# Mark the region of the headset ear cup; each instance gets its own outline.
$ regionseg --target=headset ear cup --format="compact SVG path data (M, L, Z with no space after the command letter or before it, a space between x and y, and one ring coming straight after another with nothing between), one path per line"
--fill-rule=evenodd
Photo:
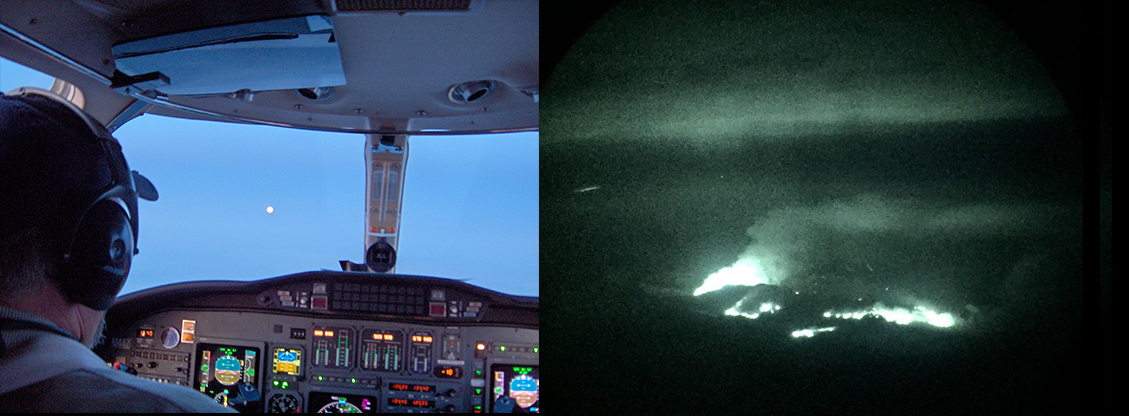
M64 293L70 300L87 306L95 310L105 310L109 308L125 281L129 271L134 250L133 234L129 219L124 209L114 201L104 200L98 202L88 210L78 228L72 243L69 257L65 261L58 279Z

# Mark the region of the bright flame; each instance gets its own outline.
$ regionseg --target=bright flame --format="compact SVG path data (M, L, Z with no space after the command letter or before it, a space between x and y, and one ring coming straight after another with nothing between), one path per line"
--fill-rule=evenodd
M881 317L889 322L893 322L902 325L907 325L914 322L925 323L936 327L947 328L956 325L956 319L949 313L939 313L923 306L917 306L910 310L899 307L890 308L886 307L881 303L878 303L868 310L848 313L835 313L834 316L841 319L861 319L866 316L871 315ZM823 313L824 318L830 318L832 314L831 310Z
M740 300L732 307L728 309L723 313L728 316L742 316L751 319L755 319L759 318L760 314L758 313L748 313L740 312L740 308L743 303L743 300ZM761 310L764 311L764 307L762 304Z
M696 289L694 293L695 296L714 291L719 290L727 286L755 286L759 284L768 284L769 281L759 260L751 258L746 258L738 261L732 266L724 268L708 276L701 286Z
M794 331L790 334L794 338L807 337L809 338L814 336L818 332L825 332L832 331L837 327L825 327L823 328L809 328L801 330Z
M778 305L775 305L771 303L762 303L759 308L759 313L749 313L741 312L740 309L743 303L743 298L733 306L725 311L724 314L728 316L742 316L751 319L756 319L760 317L761 313L774 313L782 308Z

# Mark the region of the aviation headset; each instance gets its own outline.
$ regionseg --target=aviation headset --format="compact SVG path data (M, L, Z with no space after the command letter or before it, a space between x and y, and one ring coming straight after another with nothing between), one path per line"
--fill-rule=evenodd
M89 140L88 148L100 149L95 160L104 161L108 168L109 178L98 185L79 189L74 200L64 202L59 218L53 219L47 229L52 243L47 274L70 300L100 311L108 309L127 278L138 234L137 198L155 201L158 193L150 182L135 171L131 172L122 153L120 145L107 129L75 105L52 92L36 88L22 87L5 95L28 98L20 101L50 114L47 107L61 105L82 119L90 133L79 135L78 140ZM102 169L100 165L89 169ZM35 99L41 96L49 100Z

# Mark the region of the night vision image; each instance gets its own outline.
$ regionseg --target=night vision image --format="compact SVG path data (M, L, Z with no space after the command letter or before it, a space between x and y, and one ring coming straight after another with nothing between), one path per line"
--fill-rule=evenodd
M1043 64L1019 36L985 4L963 1L658 1L621 1L608 9L563 53L543 91L541 143L542 277L555 291L545 321L552 322L556 352L567 354L572 377L558 385L562 401L590 411L613 409L673 412L739 411L750 414L1011 414L1037 408L1061 387L1064 364L1082 327L1083 236L1082 143L1069 106Z

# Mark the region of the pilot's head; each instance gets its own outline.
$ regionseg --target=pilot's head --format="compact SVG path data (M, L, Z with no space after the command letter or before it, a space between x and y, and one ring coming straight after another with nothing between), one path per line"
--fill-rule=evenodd
M156 200L156 192L148 181L129 171L119 144L104 127L77 107L50 92L31 88L21 88L0 97L0 305L44 315L86 342L99 330L82 326L97 325L125 282L135 250L138 226L137 208L138 186L144 199ZM58 320L82 322L69 328ZM65 316L50 316L58 310Z

